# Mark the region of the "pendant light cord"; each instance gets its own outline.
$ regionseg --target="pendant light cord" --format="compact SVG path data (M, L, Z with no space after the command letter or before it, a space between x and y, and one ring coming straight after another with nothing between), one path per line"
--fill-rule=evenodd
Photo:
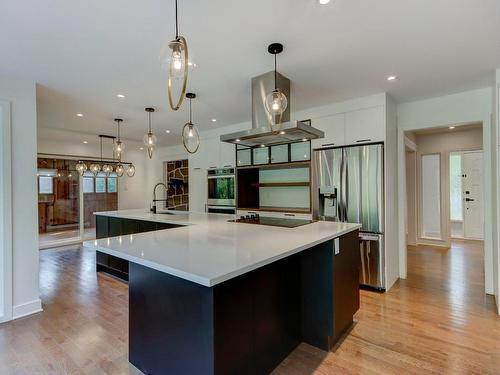
M275 53L274 56L274 63L275 67L274 72L274 76L275 90L277 90L277 58Z
M148 112L148 119L149 133L152 133L151 115L151 112Z
M102 137L100 137L100 148L101 160L101 164L103 160L103 150L102 141Z
M175 32L176 38L177 40L179 35L178 30L178 4L177 0L175 0Z
M190 124L192 124L192 100L190 97L189 102L189 108Z

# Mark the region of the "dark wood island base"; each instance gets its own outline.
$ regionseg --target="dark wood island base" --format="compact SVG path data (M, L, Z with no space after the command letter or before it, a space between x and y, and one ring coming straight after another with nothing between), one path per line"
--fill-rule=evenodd
M268 374L286 358L301 341L328 351L351 326L354 314L359 308L359 254L358 231L354 230L342 236L337 240L330 240L288 257L211 287L207 287L131 262L129 266L129 361L146 374L207 374Z

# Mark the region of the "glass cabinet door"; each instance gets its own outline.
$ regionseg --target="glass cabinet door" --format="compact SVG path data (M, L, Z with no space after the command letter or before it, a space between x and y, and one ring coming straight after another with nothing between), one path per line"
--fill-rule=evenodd
M302 142L299 142L290 144L291 162L297 161L303 161L310 160L310 152L311 148L310 145L310 141L306 141Z
M237 165L240 166L246 166L251 165L251 149L249 148L245 149L238 149L237 152Z
M271 163L281 163L288 162L288 144L285 144L281 145L271 146Z
M253 149L253 164L256 165L261 164L265 164L269 163L269 147L258 147Z

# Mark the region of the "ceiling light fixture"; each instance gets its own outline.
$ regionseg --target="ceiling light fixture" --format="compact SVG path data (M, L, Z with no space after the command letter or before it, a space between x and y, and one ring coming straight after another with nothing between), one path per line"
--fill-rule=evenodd
M186 91L188 75L188 50L187 43L184 37L179 35L178 26L178 5L177 0L175 0L175 39L169 43L169 47L171 50L171 55L169 63L168 78L168 98L171 109L175 111L179 109L184 99L184 95ZM181 86L180 94L174 101L173 89L174 81L181 81Z
M84 140L83 143L84 144L88 144L88 141Z
M391 75L387 77L388 82L389 81L393 81L397 79L398 77L394 75Z
M76 116L79 117L83 117L83 114L81 113L77 113Z
M147 147L148 153L149 158L152 159L154 148L156 147L157 141L157 137L153 134L152 130L152 126L151 115L155 110L154 108L148 107L149 108L145 108L145 110L148 114L148 133L144 136L143 141L145 146Z
M455 126L449 126L449 129L455 129Z
M166 130L166 133L169 134L170 134L170 130Z
M192 99L196 99L196 94L192 93L187 93L186 96L189 100L189 121L184 126L182 132L182 136L183 144L186 150L191 154L196 153L198 149L200 144L200 140L198 131L196 127L192 121Z
M285 94L277 87L277 55L283 51L283 45L279 43L273 43L268 46L268 52L274 55L274 90L267 95L265 102L265 107L270 116L270 122L272 132L273 130L273 125L281 125L281 117L283 113L287 107L287 98Z
M215 123L216 121L217 123L217 119L213 118L210 120Z
M319 4L324 5L326 5L330 3L330 0L319 0Z
M117 140L114 144L113 148L117 158L120 159L125 148L125 144L121 141L121 135L120 131L121 127L121 122L123 122L123 119L117 118L113 119L117 124Z
M125 95L123 94L117 94L116 96L119 98L125 98Z

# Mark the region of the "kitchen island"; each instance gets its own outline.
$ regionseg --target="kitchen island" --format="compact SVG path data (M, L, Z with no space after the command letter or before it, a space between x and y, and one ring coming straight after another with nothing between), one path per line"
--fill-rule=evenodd
M351 326L353 315L359 307L359 265L358 224L318 222L294 228L289 228L228 222L232 215L183 213L151 213L139 210L98 213L98 233L109 233L110 228L120 228L120 235L83 243L100 253L128 261L129 295L129 361L146 374L265 374L270 372L302 341L328 351ZM140 223L157 223L146 225L150 232L137 233ZM168 225L168 229L152 230L160 225ZM126 233L132 222L133 233Z

